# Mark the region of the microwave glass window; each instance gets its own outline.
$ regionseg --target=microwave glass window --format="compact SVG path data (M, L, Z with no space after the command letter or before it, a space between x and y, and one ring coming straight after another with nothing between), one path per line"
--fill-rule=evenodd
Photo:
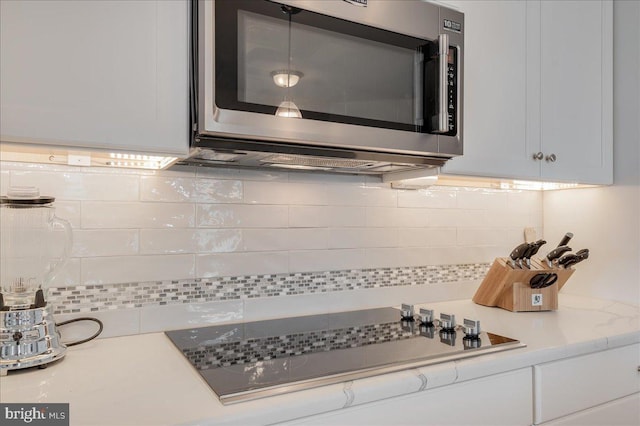
M294 102L300 110L331 115L415 125L422 119L415 105L422 105L422 88L415 85L421 78L421 68L416 66L422 54L415 50L351 36L293 22L291 26L291 55L289 59L289 30L288 21L239 10L238 17L238 100L245 103L268 105L276 107L285 99Z
M296 9L294 13L286 13L286 8L278 3L252 0L235 0L215 2L215 102L217 107L232 110L274 114L279 105L292 102L300 110L302 118L417 132L427 132L431 117L425 119L425 114L431 114L432 83L425 84L425 78L431 78L427 64L432 61L433 43L429 41L352 22L309 11Z

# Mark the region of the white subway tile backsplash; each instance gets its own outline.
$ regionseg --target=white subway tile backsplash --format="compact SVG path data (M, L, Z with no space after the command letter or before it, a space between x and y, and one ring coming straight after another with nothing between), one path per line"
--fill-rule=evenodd
M82 203L81 214L81 223L83 228L178 228L193 227L195 223L195 212L194 205L185 203L151 203L129 202L102 202L88 201Z
M288 220L288 207L277 205L248 205L236 204L228 205L206 204L198 204L196 208L197 226L202 227L225 228L283 228L287 226Z
M337 228L328 229L328 247L332 249L341 248L339 249L348 248L366 248L367 228L349 228L345 229Z
M481 258L483 262L492 262L497 257L504 257L508 255L514 247L502 245L498 246L494 245L487 245L485 246L474 246L458 247L458 253L457 257L458 261L464 264L478 262Z
M242 202L243 196L243 185L242 181L236 180L225 180L205 178L196 179L187 177L176 178L164 175L162 176L149 176L141 177L140 200L145 201L186 202L221 203L233 203Z
M413 208L398 208L395 218L395 226L402 227L424 227L429 225L429 219L428 212L425 211L425 209Z
M239 322L244 318L243 300L231 300L227 301L201 303L175 304L164 306L152 306L139 308L140 316L140 333L146 333L155 332L192 327L198 327L207 325L220 324L228 322Z
M327 206L323 211L325 215L327 226L332 227L361 227L365 223L366 217L366 207L342 206Z
M254 252L232 253L210 254L200 254L196 256L196 276L201 277L217 277L268 274L274 274L287 272L289 259L286 251L280 252Z
M9 187L11 186L10 179L10 171L8 170L0 169L0 195L6 195Z
M243 234L241 230L233 229L200 229L190 228L188 229L145 229L140 231L140 253L145 254L197 253L221 253L243 251Z
M246 251L284 251L289 249L289 245L290 239L286 229L278 228L271 229L244 229L244 241L243 246Z
M297 250L314 249L319 250L328 248L328 229L301 228L296 228L283 231L287 238L287 250Z
M193 253L197 252L196 231L198 230L191 228L185 229L144 229L140 230L140 254L166 254Z
M523 238L523 228L532 225L542 237L542 196L540 192L437 187L413 191L392 189L376 177L288 172L279 170L248 170L181 166L160 172L4 162L0 168L0 190L6 191L9 184L39 185L44 193L55 196L56 215L71 222L75 239L73 258L53 283L59 285L106 284L208 277L230 277L250 275L349 270L367 268L486 263L506 254Z
M397 205L397 198L396 191L387 186L383 187L373 186L365 186L364 184L354 185L345 185L329 184L326 186L328 194L328 202L330 205L345 206L372 206L385 207L383 206L393 207Z
M459 216L462 211L451 208L436 209L428 208L420 209L425 212L426 218L426 227L454 227L459 225ZM482 223L480 219L475 223Z
M305 228L316 227L325 227L329 225L329 207L323 206L297 206L291 205L288 210L289 218L288 226L291 228L296 228L301 227Z
M139 197L139 177L135 175L129 175L85 173L79 171L69 172L53 172L41 171L37 172L25 171L11 171L11 185L26 186L35 186L39 188L41 195L47 195L66 200L92 200L115 201L137 201Z
M82 284L81 279L81 259L77 258L71 258L62 268L55 276L51 282L50 281L50 286L61 287L72 286L76 286Z
M289 252L289 272L325 271L333 269L337 270L348 269L360 269L364 267L365 263L365 253L364 249L331 249L327 250L319 250L293 251Z
M210 203L235 203L242 202L243 198L243 182L239 180L204 179L202 178L195 181L195 192L194 197L197 202Z
M56 200L54 203L56 216L62 219L66 220L71 223L72 228L81 228L81 201L63 201Z
M193 196L195 191L195 179L187 177L176 177L165 175L157 176L144 176L140 178L140 201L189 202Z
M463 246L476 246L499 245L505 245L507 240L507 235L506 230L498 228L458 228L457 233L457 244Z
M178 255L152 255L130 256L88 257L81 259L81 284L101 284L135 282L155 280L166 280L190 278L195 278L195 262L194 255L186 254Z
M398 212L399 209L391 207L368 207L366 210L365 226L370 227L380 227L403 226L399 223L398 217L399 213Z
M315 183L292 183L268 182L246 181L244 191L244 202L254 204L284 204L307 205L327 205L327 189L326 185Z
M464 209L481 209L493 211L494 210L505 210L507 207L507 195L509 194L505 191L482 189L483 188L462 188L457 193L457 208Z
M398 191L398 207L432 208L456 208L456 200L457 192L452 189L433 189L408 190L402 190Z
M99 337L104 338L127 335L133 335L141 333L140 326L140 309L132 308L128 309L108 310L91 312L90 316L99 320L103 323L103 330ZM96 324L92 322L84 321L65 325L59 329L62 335L64 343L82 340L96 332ZM56 322L61 322L80 316L77 314L64 314L60 313L55 315Z
M365 249L365 259L364 268L375 268L396 267L400 266L400 251L395 247L393 248L369 248Z
M243 250L243 231L238 229L195 229L196 253L223 253L241 251Z
M402 228L398 230L398 245L404 247L431 247L452 246L456 245L457 241L456 228L446 228Z
M538 191L511 191L507 193L507 208L509 212L518 213L534 213L542 217L542 210L543 206L542 201L542 192Z
M141 254L161 254L184 253L222 253L243 251L243 234L242 230L234 229L201 229L189 228L187 229L145 229L140 231L140 250Z
M138 231L129 229L120 230L116 229L102 230L95 230L73 229L73 243L71 256L76 257L117 256L134 255L139 252L139 240Z

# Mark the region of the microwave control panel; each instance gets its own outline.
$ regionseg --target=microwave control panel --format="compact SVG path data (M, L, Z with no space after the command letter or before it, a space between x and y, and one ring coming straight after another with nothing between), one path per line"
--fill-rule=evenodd
M458 49L450 45L447 57L446 77L445 81L447 86L446 93L447 131L439 131L440 97L439 82L441 81L439 77L440 70L438 66L438 59L435 53L435 48L432 44L430 59L425 63L425 95L424 99L425 121L428 125L425 132L440 134L450 136L456 136L458 131L458 87L459 83L458 79L459 75L458 70Z
M457 100L457 77L458 73L457 60L457 49L451 46L449 49L447 71L447 83L448 87L447 91L448 97L447 101L448 119L448 132L444 134L453 136L457 134L457 113L458 109Z

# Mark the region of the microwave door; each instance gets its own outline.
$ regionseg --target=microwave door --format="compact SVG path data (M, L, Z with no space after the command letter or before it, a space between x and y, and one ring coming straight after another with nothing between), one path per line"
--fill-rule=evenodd
M209 83L199 101L204 102L205 124L199 128L205 132L235 137L391 152L395 151L420 155L439 152L440 137L456 133L455 114L449 112L447 85L448 70L456 56L450 49L443 55L439 46L449 46L445 36L438 39L437 34L422 38L342 19L315 11L296 9L295 13L286 13L286 5L266 1L236 0L205 2L204 7L215 8L203 16L210 21L201 45L205 46L203 80ZM280 106L286 104L300 112L301 118L285 119L277 115ZM322 3L310 2L319 9Z

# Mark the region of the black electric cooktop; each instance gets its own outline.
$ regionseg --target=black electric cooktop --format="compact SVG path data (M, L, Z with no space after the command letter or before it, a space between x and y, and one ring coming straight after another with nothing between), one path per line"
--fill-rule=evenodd
M439 326L421 323L418 319L409 321L400 319L400 310L392 308L374 309L205 327L171 331L165 333L196 369L224 404L238 402L335 383L526 346L517 340L482 331L477 337L465 336L460 326L446 330Z

